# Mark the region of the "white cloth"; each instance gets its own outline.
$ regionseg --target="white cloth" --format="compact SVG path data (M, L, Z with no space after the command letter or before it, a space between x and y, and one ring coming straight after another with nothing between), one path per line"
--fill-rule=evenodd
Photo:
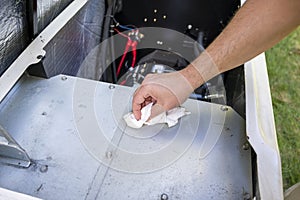
M178 123L178 119L186 115L190 114L190 112L186 111L184 107L177 107L166 112L164 112L157 116L147 121L149 118L151 114L151 109L154 103L150 103L141 110L141 118L140 120L136 120L132 112L129 113L123 116L123 118L129 127L134 128L141 128L144 124L147 125L152 125L160 123L167 123L168 127L172 127Z

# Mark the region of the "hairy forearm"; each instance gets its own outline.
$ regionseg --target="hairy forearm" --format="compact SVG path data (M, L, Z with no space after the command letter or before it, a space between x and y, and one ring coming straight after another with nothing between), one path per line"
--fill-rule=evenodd
M198 87L206 81L218 74L227 71L240 65L276 44L278 42L300 24L300 0L248 0L239 10L225 29L200 56L181 72L189 81L194 88Z

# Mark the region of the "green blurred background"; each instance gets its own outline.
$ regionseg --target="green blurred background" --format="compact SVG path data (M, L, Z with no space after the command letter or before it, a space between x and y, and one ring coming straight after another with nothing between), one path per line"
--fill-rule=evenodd
M276 126L278 141L281 157L282 167L283 185L285 190L294 184L300 181L300 27L299 27L279 43L272 48L266 51L266 57L271 90L273 105Z

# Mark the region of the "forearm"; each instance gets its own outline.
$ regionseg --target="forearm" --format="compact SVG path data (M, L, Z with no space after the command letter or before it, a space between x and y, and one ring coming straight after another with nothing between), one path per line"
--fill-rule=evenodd
M242 7L224 30L200 56L184 69L178 72L153 75L145 79L140 87L136 91L133 98L132 108L136 119L140 119L141 115L141 110L147 103L152 102L165 111L175 107L184 102L188 97L192 91L216 75L238 66L274 45L285 36L299 25L300 19L300 0L248 0Z
M240 65L266 50L274 45L299 25L300 21L300 0L248 0L236 14L235 16L224 30L200 56L181 72L189 81L194 88L198 87L206 81L218 74L224 72Z

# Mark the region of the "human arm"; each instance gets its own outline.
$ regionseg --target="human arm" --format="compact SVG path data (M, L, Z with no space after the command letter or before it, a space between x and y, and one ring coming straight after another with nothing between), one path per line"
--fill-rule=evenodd
M191 92L205 82L218 74L234 68L240 65L273 46L300 24L300 0L248 0L239 10L230 22L222 32L209 46L202 54L183 70L174 73L157 75L151 75L150 78L146 78L142 84L137 90L134 95L132 104L134 116L138 119L140 118L140 109L146 104L151 101L160 106L160 110L168 110L174 107L178 106L186 100Z

